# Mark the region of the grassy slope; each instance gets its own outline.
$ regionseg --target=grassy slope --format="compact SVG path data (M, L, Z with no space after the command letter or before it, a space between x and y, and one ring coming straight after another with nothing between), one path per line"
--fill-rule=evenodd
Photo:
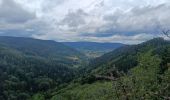
M86 84L82 85L78 84L77 85L69 86L69 87L58 92L56 96L55 94L54 98L53 96L51 100L60 100L58 99L63 100L105 100L103 99L111 100L113 96L111 93L112 91L112 84L109 82L96 82L92 84Z

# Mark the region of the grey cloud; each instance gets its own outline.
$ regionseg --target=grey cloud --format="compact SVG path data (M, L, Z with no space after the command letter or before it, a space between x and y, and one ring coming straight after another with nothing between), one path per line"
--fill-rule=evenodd
M97 16L97 17L90 13L86 13L82 10L78 10L75 12L69 12L60 23L61 27L62 26L66 25L68 27L64 29L64 31L77 32L79 36L92 37L107 37L111 36L115 34L130 35L140 34L143 33L154 34L158 34L160 31L162 27L169 27L170 29L170 23L169 19L170 15L169 14L170 10L170 6L166 4L159 4L161 5L151 6L142 6L136 7L136 6L130 10L124 10L118 9L111 14L110 13L106 15L102 14L105 16ZM102 17L102 19L99 18Z
M103 21L104 19L107 23L99 29L102 29L103 27L103 32L107 32L127 34L131 34L146 33L150 33L154 34L158 32L161 28L162 27L169 27L170 29L170 23L169 19L170 15L169 14L170 10L170 6L163 4L153 7L151 6L148 6L140 8L136 8L136 7L132 9L128 12L118 11L115 13L114 13L111 15L104 16ZM119 13L120 12L122 13Z
M10 0L2 0L2 3L0 5L0 20L4 22L13 23L23 23L29 20L31 20L35 18L36 17L34 13L31 13L22 8L23 7L15 2L16 1Z
M42 10L45 12L52 10L52 8L56 7L57 6L61 5L67 1L68 2L70 0L44 0L44 3L42 5Z
M89 12L88 13L81 9L79 9L76 11L72 11L68 12L60 22L56 24L57 29L58 27L64 27L59 31L61 32L56 31L50 34L53 35L59 35L57 33L65 34L61 36L60 40L61 39L66 40L69 36L69 39L76 40L81 37L81 39L86 38L84 39L90 40L89 41L94 39L96 41L110 41L118 38L120 41L124 41L121 39L126 39L126 37L130 37L128 41L132 40L133 41L143 41L152 38L153 36L157 36L156 33L159 33L161 27L169 27L170 25L170 19L169 21L170 16L169 11L170 13L170 6L166 4L162 4L155 6L151 6L135 7L129 10L125 10L117 9L117 11L113 10L113 13L102 14L102 16L96 16L93 13ZM45 38L49 38L51 37L47 35L43 36L43 34L39 34ZM59 37L57 36L54 38L59 39ZM142 40L139 39L143 36ZM143 33L147 33L148 34L143 34ZM70 38L70 37L74 37L75 38Z
M0 35L3 36L17 36L28 37L32 36L30 35L35 33L34 32L30 32L22 29L11 29L9 30L0 30L1 34Z
M24 36L40 38L45 39L52 39L65 41L69 40L70 41L82 40L84 39L90 41L98 41L100 42L105 41L107 42L116 40L118 41L122 41L128 38L127 42L131 40L134 41L138 41L143 36L142 40L145 40L156 35L153 34L160 32L158 31L163 27L170 28L170 6L168 3L157 5L161 2L155 4L154 3L149 6L143 6L146 4L140 4L140 1L128 0L99 0L101 1L95 0L90 4L86 3L92 0L83 0L79 2L75 2L75 0L37 0L3 0L3 2L0 6L0 35ZM35 11L36 14L29 12L30 11ZM68 9L72 9L72 11L68 11ZM146 2L146 0L141 0ZM149 34L142 34L147 33Z
M24 23L20 24L8 24L6 23L1 26L0 27L0 33L1 33L0 35L9 36L18 36L27 37L31 37L33 35L40 35L45 33L49 31L50 31L50 25L41 20L36 20L38 19L34 20Z
M75 12L69 12L60 23L62 25L66 25L70 27L79 27L77 26L82 25L86 23L85 19L83 19L89 15L82 10L83 9L79 9Z
M95 5L97 7L103 7L104 5L104 0L102 0L100 3Z
M33 34L38 34L39 30L42 30L38 27L45 24L40 23L36 17L35 13L28 12L27 10L22 7L22 5L17 3L13 0L2 0L2 3L0 5L0 30L1 34L0 35L13 36L24 36L29 37ZM35 26L35 24L37 25L39 26Z

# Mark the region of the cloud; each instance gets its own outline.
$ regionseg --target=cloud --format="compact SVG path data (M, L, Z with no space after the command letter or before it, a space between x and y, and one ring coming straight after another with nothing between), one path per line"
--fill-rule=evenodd
M170 16L169 11L170 13L170 6L167 4L159 4L155 6L148 5L148 6L137 7L133 7L127 10L123 10L119 8L115 9L114 10L112 13L106 14L105 13L101 14L87 13L88 16L81 16L81 14L77 13L78 11L74 12L76 13L72 13L71 14L75 16L69 16L68 18L69 12L64 19L67 18L69 23L61 22L68 26L63 31L64 33L66 30L68 34L69 33L68 31L70 31L70 33L74 33L77 32L77 35L80 36L84 36L84 38L91 38L97 37L95 38L103 37L108 38L112 36L113 35L125 35L127 36L134 35L134 36L142 33L146 33L150 35L151 34L150 38L153 38L154 34L160 34L160 30L164 27L170 28L170 21L168 20ZM104 5L100 6L103 7L103 6ZM95 10L97 10L96 7ZM70 29L71 29L73 30L69 30Z
M23 9L22 6L21 6L12 0L2 0L1 4L0 5L0 20L5 22L14 23L23 23L27 21L35 18L36 17L35 14L29 12Z
M141 1L133 0L80 0L82 1L74 0L0 0L0 35L24 36L28 37L32 37L42 39L50 39L58 41L85 41L108 42L138 43L152 38L156 36L160 36L159 33L162 28L170 29L170 0L139 0Z
M105 15L103 18L103 20L105 24L100 27L98 27L97 31L94 33L104 33L109 34L107 33L118 34L128 34L133 35L131 34L147 33L158 34L162 27L169 27L170 29L170 21L168 20L170 16L169 11L170 13L170 6L165 4L163 4L156 6L152 6L138 7L132 8L128 11L126 11L118 9L114 12L111 14Z
M19 4L12 0L1 0L0 7L0 29L1 35L14 36L28 36L33 33L27 31L28 27L27 29L28 22L33 20L37 18L36 17L35 13L32 13L26 10L22 7L23 6Z
M18 3L13 0L2 0L0 4L0 35L7 36L14 36L31 37L33 33L34 34L39 34L43 32L48 31L47 29L49 29L47 23L42 19L38 19L35 12L28 11L28 10L23 7L24 6Z
M75 12L69 11L69 12L65 17L60 23L60 25L65 25L69 27L77 27L81 25L85 24L85 19L84 18L89 15L82 10L83 9L79 9Z
M55 39L56 39L63 42L64 41L68 41L72 42L79 41L84 41L99 42L115 43L133 44L137 44L143 42L147 40L152 39L159 36L160 38L160 35L156 35L152 34L140 33L142 34L130 35L132 36L126 35L113 35L109 37L90 37L78 36L73 34L65 35L63 34L62 36L58 36L55 34L50 34L53 35L53 38L51 38L48 34L38 35L33 35L34 38L42 39L46 40L48 38ZM161 37L163 37L162 35Z

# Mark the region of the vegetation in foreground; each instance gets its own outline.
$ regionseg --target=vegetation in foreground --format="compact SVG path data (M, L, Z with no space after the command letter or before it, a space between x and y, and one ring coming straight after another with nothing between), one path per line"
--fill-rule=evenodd
M116 80L114 81L96 81L90 84L85 83L84 85L79 84L75 86L69 86L63 90L57 92L52 98L52 100L138 100L136 99L145 100L169 100L170 92L170 66L168 66L164 63L168 63L165 61L169 61L168 57L167 56L168 53L165 53L165 55L162 55L163 59L160 59L158 55L154 55L153 56L152 51L148 51L148 52L140 54L139 55L138 61L139 61L138 65L134 68L130 69L128 73L124 74ZM169 50L169 55L170 53L170 48Z

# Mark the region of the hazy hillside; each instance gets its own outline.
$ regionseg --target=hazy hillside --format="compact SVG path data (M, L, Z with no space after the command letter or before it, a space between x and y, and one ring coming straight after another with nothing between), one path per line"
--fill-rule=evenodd
M118 43L104 43L90 42L63 42L64 44L71 47L76 49L81 52L87 55L88 57L93 58L98 57L104 54L105 53L107 53L113 50L122 46L124 46L124 44Z
M82 64L80 63L85 63L87 59L86 59L85 55L74 49L68 46L66 46L61 43L50 40L41 40L29 38L19 37L8 37L0 36L0 44L4 46L9 48L14 49L21 52L26 55L39 57L51 59L61 63L65 62L66 65L67 63L72 66L75 65L75 67L77 67Z

